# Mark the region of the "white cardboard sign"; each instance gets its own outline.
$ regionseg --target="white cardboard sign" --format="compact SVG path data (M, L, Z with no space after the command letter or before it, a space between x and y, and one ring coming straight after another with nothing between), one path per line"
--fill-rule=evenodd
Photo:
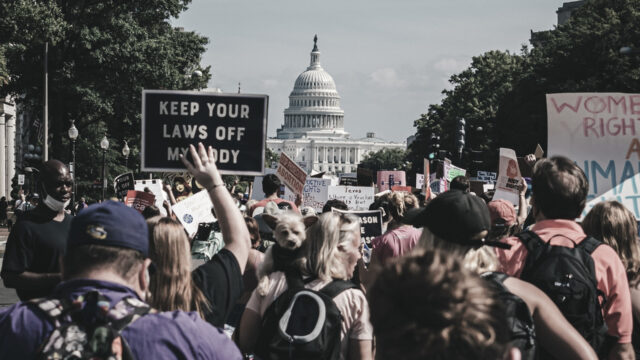
M336 199L341 200L346 203L350 210L368 210L371 203L374 203L374 191L373 187L342 186L330 186L328 189L328 199Z
M172 209L178 219L187 231L190 236L194 236L197 231L199 223L206 223L215 221L215 218L210 210L213 206L207 191L201 191L175 204Z
M519 192L518 187L521 182L521 176L515 151L511 149L504 148L500 148L500 152L499 169L495 193L492 199L503 199L511 202L515 205L519 205Z
M163 184L162 180L156 179L151 179L147 180L135 180L134 190L139 191L144 191L145 188L148 188L155 196L155 201L154 205L158 208L163 216L167 216L167 213L163 205L164 200L166 200L166 196L163 188Z

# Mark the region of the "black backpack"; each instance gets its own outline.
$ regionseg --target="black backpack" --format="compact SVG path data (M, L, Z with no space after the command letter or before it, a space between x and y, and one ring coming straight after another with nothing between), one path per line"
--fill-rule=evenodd
M600 356L606 356L610 346L615 343L615 339L607 334L607 328L602 315L602 311L605 301L604 293L597 288L597 283L594 263L591 255L596 248L603 244L592 237L587 237L577 245L571 238L574 248L551 244L552 238L548 243L541 240L539 236L530 230L517 235L529 251L520 278L536 286L548 295L551 300L556 304L564 316L589 343Z
M299 274L291 272L286 274L288 289L275 300L267 309L263 317L261 332L256 345L255 355L260 359L265 360L292 359L340 359L342 315L332 299L346 289L357 288L352 282L339 280L335 280L318 291L304 288L304 282Z
M49 337L40 347L37 352L39 359L118 359L129 360L134 358L128 345L120 333L123 329L142 316L155 311L147 304L133 297L124 298L112 307L108 299L97 291L90 291L72 301L67 299L36 299L29 301L43 311L54 325L54 329Z
M509 276L503 273L495 272L482 273L482 277L489 281L498 298L503 304L511 340L510 345L519 349L523 360L533 360L538 358L536 352L536 338L534 321L527 305L521 298L508 290L503 283Z

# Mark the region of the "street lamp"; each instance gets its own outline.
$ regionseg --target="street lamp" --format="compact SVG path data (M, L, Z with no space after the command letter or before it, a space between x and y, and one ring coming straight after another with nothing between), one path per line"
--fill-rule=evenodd
M106 152L109 146L109 142L106 136L106 134L102 139L100 143L100 146L103 151L102 172L102 201L104 202L105 198L106 186L107 179L106 178Z
M124 146L122 149L122 153L125 158L125 167L128 168L128 158L130 153L130 149L126 140L124 140Z
M71 149L71 160L69 168L73 182L72 186L71 203L71 211L75 216L75 207L76 185L76 174L75 153L75 143L79 133L77 129L74 124L74 120L71 120L71 126L68 130L68 135L70 140L72 144Z

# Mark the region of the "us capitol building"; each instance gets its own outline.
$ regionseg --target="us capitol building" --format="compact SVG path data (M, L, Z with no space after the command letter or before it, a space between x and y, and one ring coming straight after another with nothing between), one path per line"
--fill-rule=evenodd
M340 107L340 99L334 80L321 66L316 35L311 55L310 66L297 77L293 90L289 97L289 107L284 110L284 124L277 131L277 136L267 140L267 147L277 154L284 153L309 172L350 173L356 171L358 164L366 153L379 151L384 148L406 148L406 143L389 142L375 137L374 133L369 132L365 138L357 139L351 139L349 134L344 129L344 112Z

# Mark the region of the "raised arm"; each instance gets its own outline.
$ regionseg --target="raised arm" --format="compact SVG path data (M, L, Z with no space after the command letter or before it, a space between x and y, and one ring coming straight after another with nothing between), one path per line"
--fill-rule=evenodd
M533 285L513 277L510 277L504 281L504 285L513 293L523 299L528 306L532 314L536 329L536 335L542 347L559 359L591 359L596 360L597 356L592 348L580 334L565 318L558 308L546 294Z
M215 213L220 225L223 238L225 244L225 248L232 252L236 258L242 272L244 272L248 257L250 246L251 248L249 233L245 222L242 215L227 190L215 163L212 146L206 152L204 144L198 143L198 151L192 144L189 149L193 159L193 164L185 158L181 156L183 162L187 169L208 192L214 207Z
M519 206L518 219L517 217L518 224L524 224L525 221L528 215L528 203L525 196L527 189L527 184L525 179L521 177L521 183L519 187Z

